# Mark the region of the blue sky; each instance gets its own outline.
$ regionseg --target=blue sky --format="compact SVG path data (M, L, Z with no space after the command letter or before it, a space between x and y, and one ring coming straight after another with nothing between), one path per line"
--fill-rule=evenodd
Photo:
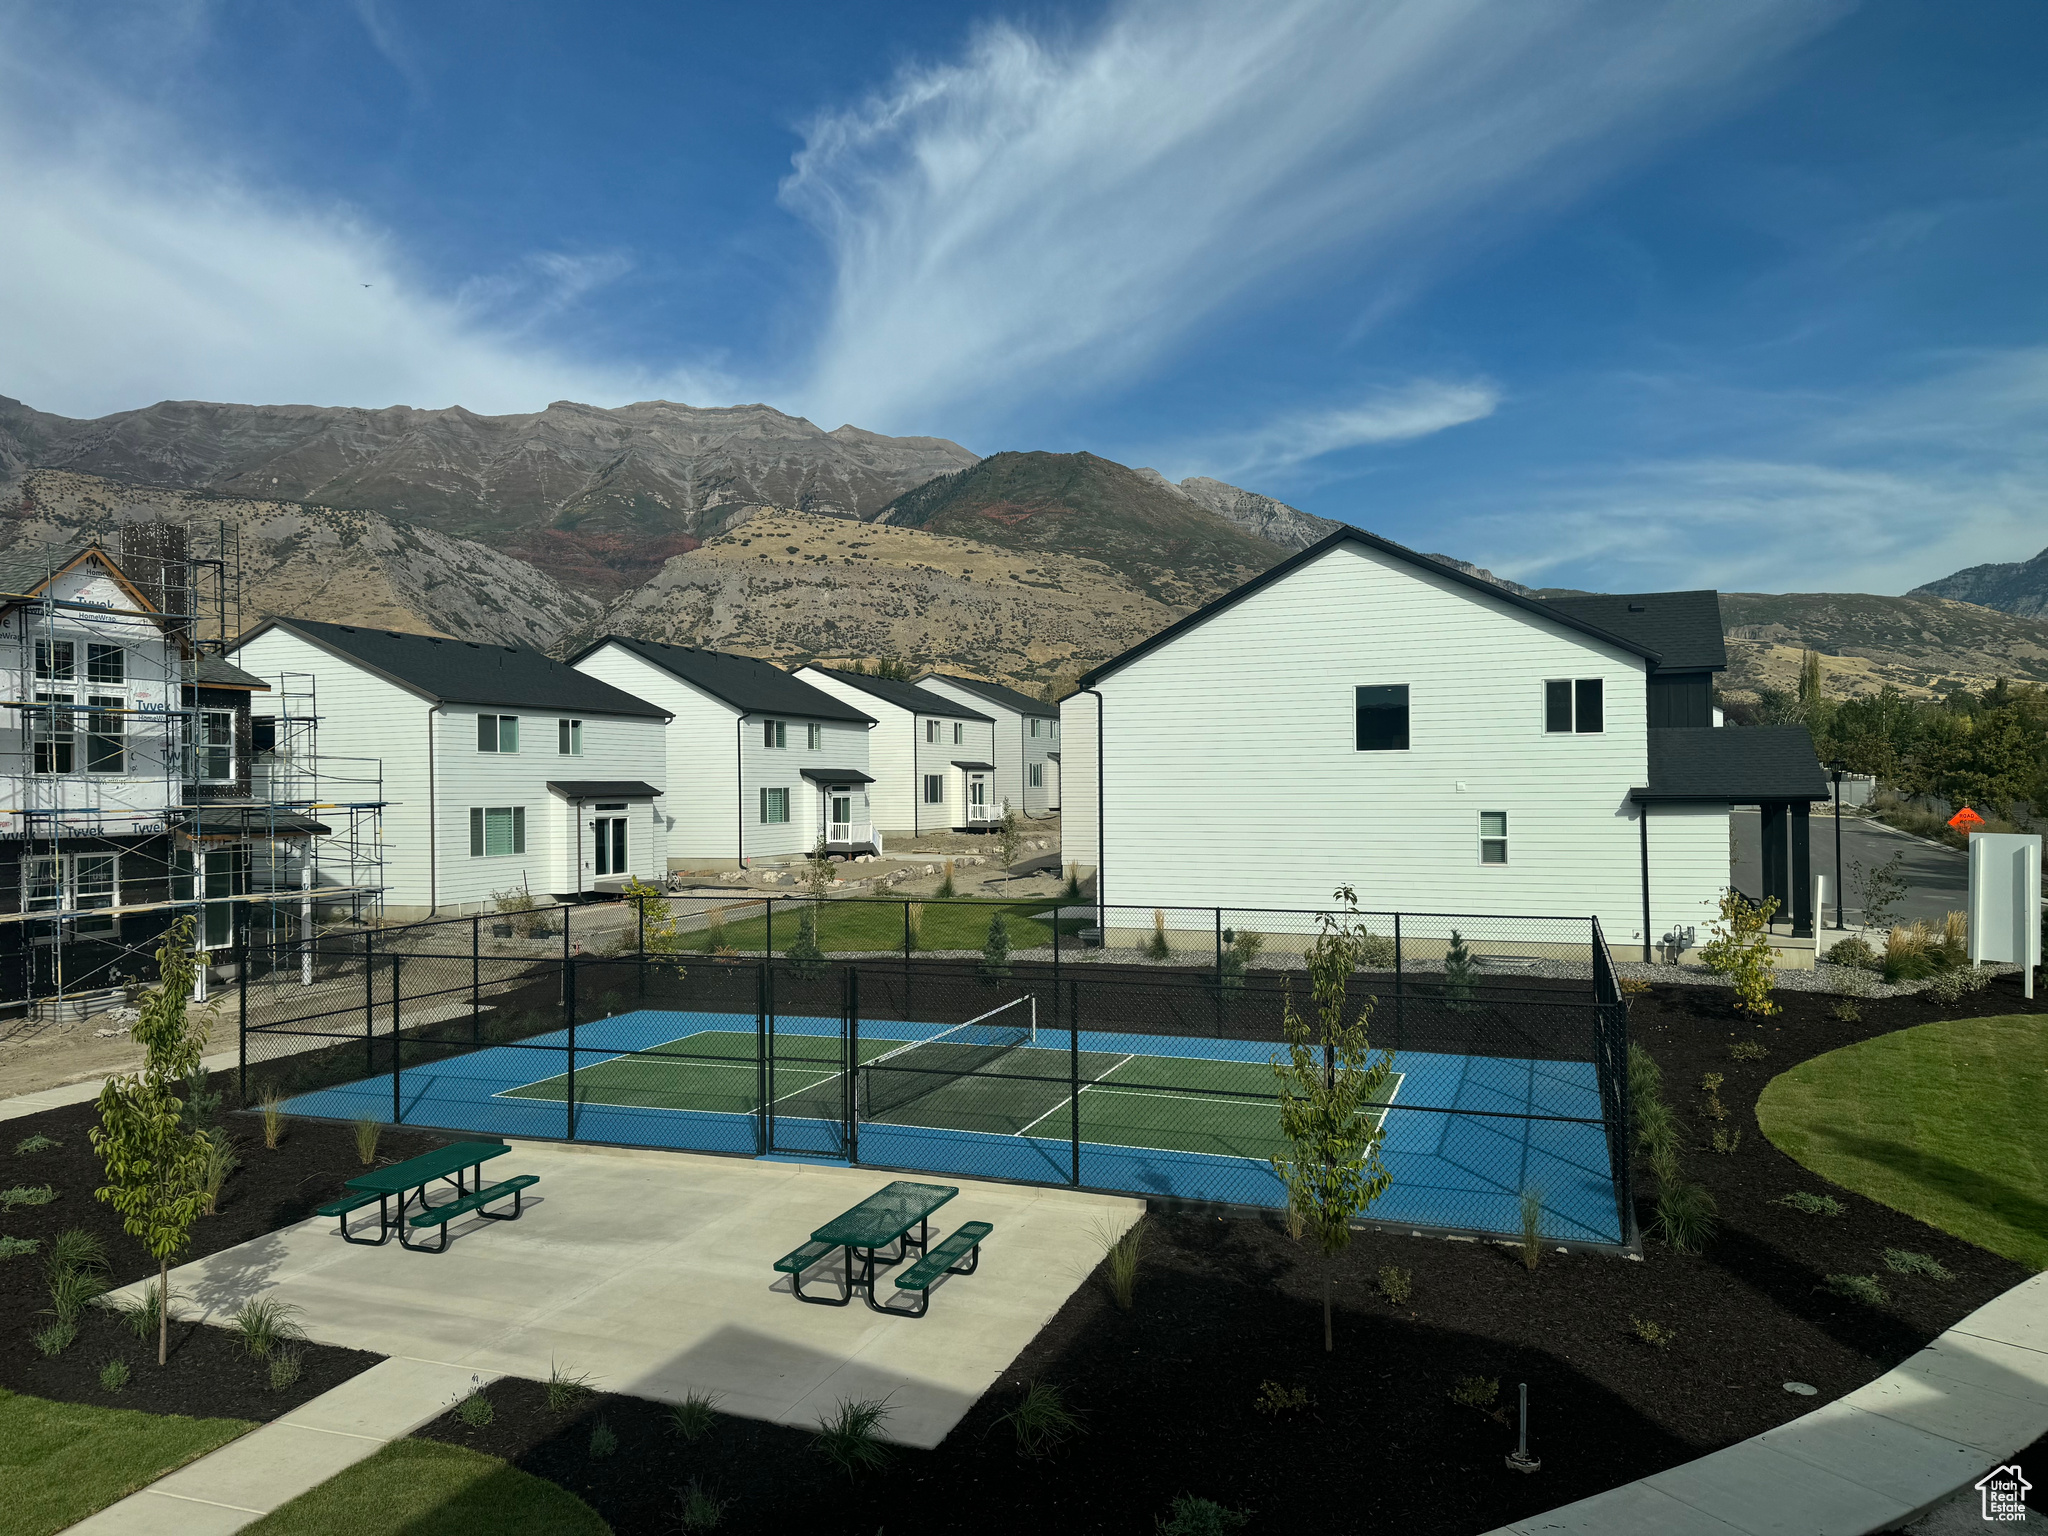
M1207 473L1539 584L1899 591L1973 562L2027 558L2048 542L2048 94L2039 85L2048 14L2039 4L1468 3L752 6L475 4L0 4L0 392L73 416L176 398L533 410L554 399L764 401L820 423L949 436L975 449L1084 449L1179 476Z

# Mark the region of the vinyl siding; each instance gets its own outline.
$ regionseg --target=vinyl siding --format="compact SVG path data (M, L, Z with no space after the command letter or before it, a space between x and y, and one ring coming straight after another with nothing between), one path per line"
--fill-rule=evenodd
M1057 805L1055 765L1046 762L1046 753L1059 750L1058 741L1052 730L1053 719L1042 716L1041 733L1036 739L1029 734L1030 717L940 676L922 679L917 686L993 717L993 753L986 759L997 764L996 794L1028 815L1044 816ZM1035 789L1028 783L1027 767L1035 763L1044 766L1043 783Z
M1077 864L1084 876L1093 874L1101 864L1098 838L1099 788L1097 770L1098 700L1093 693L1077 693L1061 703L1061 841L1063 862ZM1103 891L1103 899L1120 899Z
M1105 679L1106 899L1112 903L1309 907L1326 903L1337 884L1355 885L1363 907L1420 912L1597 916L1616 945L1641 941L1640 884L1632 787L1644 782L1647 763L1644 659L1358 546L1340 546ZM1094 840L1092 700L1081 695L1063 710L1069 857L1086 863ZM1360 753L1354 745L1354 687L1405 683L1410 690L1410 750ZM1606 730L1594 736L1544 732L1543 680L1603 678ZM1507 812L1510 856L1503 867L1479 863L1480 812ZM1191 865L1184 850L1198 843L1204 857Z
M1709 924L1716 918L1719 899L1731 880L1729 807L1723 803L1661 804L1651 805L1647 829L1651 868L1650 883L1651 939L1655 944L1677 929L1694 928L1697 943L1707 942ZM1641 927L1639 917L1630 929Z
M909 835L940 823L926 817L921 801L921 781L917 778L922 729L907 711L841 681L823 669L808 667L797 669L795 676L876 719L877 724L866 732L867 744L865 766L876 782L869 786L869 802L873 824L886 834ZM835 762L831 767L859 766Z

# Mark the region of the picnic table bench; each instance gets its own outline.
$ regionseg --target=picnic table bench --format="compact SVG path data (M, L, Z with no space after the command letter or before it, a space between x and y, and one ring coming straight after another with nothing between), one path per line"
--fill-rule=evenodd
M365 1245L382 1245L394 1229L399 1233L401 1245L418 1251L441 1252L447 1248L447 1222L470 1211L494 1220L518 1219L524 1189L538 1182L537 1176L523 1175L486 1188L481 1177L481 1164L511 1151L503 1142L460 1142L385 1167L368 1170L346 1181L343 1195L316 1208L316 1215L337 1217L344 1240ZM362 1238L349 1231L348 1215L375 1201L379 1208L379 1236L374 1239ZM440 1227L440 1246L431 1248L408 1241L406 1228ZM428 1186L437 1181L455 1184L458 1198L435 1205L427 1197ZM489 1212L482 1207L511 1195L515 1207L510 1214ZM408 1219L407 1208L416 1201L421 1209ZM475 1188L469 1188L473 1171ZM396 1199L395 1214L389 1205Z
M929 1239L930 1216L959 1193L957 1187L896 1180L815 1230L808 1242L774 1262L774 1270L791 1275L792 1292L800 1302L834 1306L848 1305L855 1289L864 1290L870 1308L893 1315L922 1317L927 1309L929 1288L944 1273L971 1274L978 1265L979 1243L993 1230L989 1223L969 1222L934 1246ZM876 1269L904 1262L914 1249L924 1256L897 1278L897 1287L918 1293L917 1310L904 1313L875 1301ZM805 1295L802 1289L804 1274L837 1252L845 1256L837 1297ZM958 1259L972 1254L966 1268L955 1267ZM894 1255L880 1252L894 1244Z

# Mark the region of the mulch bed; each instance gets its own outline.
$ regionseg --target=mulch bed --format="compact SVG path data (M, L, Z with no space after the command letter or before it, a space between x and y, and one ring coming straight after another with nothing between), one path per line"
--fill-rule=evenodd
M176 1320L177 1285L168 1367L155 1365L155 1337L140 1343L119 1321L96 1307L87 1309L77 1342L51 1360L38 1354L31 1337L51 1322L43 1264L55 1236L79 1227L101 1238L109 1255L113 1287L154 1276L155 1266L113 1208L92 1196L104 1175L86 1133L99 1122L96 1107L90 1101L0 1123L0 1187L52 1185L56 1200L0 1213L0 1236L40 1239L39 1252L0 1261L0 1386L55 1400L207 1416L269 1420L378 1362L376 1354L303 1344L301 1379L286 1390L272 1391L265 1363L249 1360L228 1331ZM204 1257L301 1221L361 1169L352 1125L294 1118L280 1147L266 1150L258 1116L229 1113L225 1123L239 1140L242 1166L229 1178L218 1213L200 1218L182 1261ZM378 1144L379 1161L397 1161L448 1143L448 1136L387 1128ZM129 1362L132 1377L123 1392L109 1393L99 1384L100 1367L116 1356ZM36 1134L62 1144L24 1156L13 1149ZM233 1090L231 1073L214 1077L212 1088Z
M1806 1216L1773 1202L1788 1191L1827 1187L1773 1148L1755 1127L1755 1096L1773 1075L1814 1054L1936 1018L2027 1011L2011 977L1949 1009L1908 998L1863 1003L1861 1022L1833 1018L1831 997L1781 992L1782 1014L1760 1027L1737 1020L1721 990L1667 986L1633 1003L1633 1031L1663 1066L1667 1097L1697 1142L1684 1164L1719 1200L1722 1229L1702 1256L1684 1256L1650 1240L1640 1260L1548 1249L1532 1272L1508 1246L1363 1232L1333 1267L1338 1349L1322 1350L1321 1258L1264 1221L1156 1209L1134 1308L1119 1312L1098 1276L1079 1290L936 1452L897 1450L889 1471L849 1481L797 1430L730 1418L696 1446L675 1437L662 1405L604 1394L557 1413L541 1384L507 1381L492 1388L494 1422L474 1430L449 1414L421 1433L502 1456L581 1495L623 1534L672 1530L675 1492L693 1477L731 1501L724 1530L985 1531L991 1523L1079 1532L1144 1530L1183 1491L1255 1513L1252 1528L1478 1532L1652 1473L1770 1428L1877 1377L1971 1310L2027 1276L2021 1267L1842 1190L1843 1217ZM1086 1417L1086 1432L1040 1462L1021 1458L1004 1415L1031 1379L1055 1383ZM1710 1153L1697 1083L1708 1070L1725 1074L1720 1096L1743 1139L1733 1154ZM1516 1387L1528 1383L1536 1476L1509 1472ZM1890 1299L1874 1309L1818 1289L1830 1273L1880 1274ZM1891 1274L1881 1262L1887 1246L1933 1255L1955 1275L1946 1283ZM1499 1416L1451 1400L1461 1377L1499 1382ZM1306 1393L1306 1405L1273 1415L1257 1406L1264 1382ZM1399 1306L1380 1291L1381 1267L1407 1270L1413 1295ZM601 1417L621 1443L610 1458L590 1457L591 1426ZM1771 1054L1756 1064L1732 1060L1729 1044L1758 1038ZM1674 1341L1654 1348L1632 1333L1635 1318L1673 1331ZM1787 1394L1788 1379L1816 1386L1816 1398Z

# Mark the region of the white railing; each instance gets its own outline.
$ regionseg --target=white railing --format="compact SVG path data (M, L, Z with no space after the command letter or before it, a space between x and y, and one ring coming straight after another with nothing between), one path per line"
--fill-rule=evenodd
M875 842L871 823L833 821L828 826L827 842L831 845L866 844Z
M1001 800L983 803L970 803L967 808L967 818L969 823L1000 822L1005 814L1005 802Z

